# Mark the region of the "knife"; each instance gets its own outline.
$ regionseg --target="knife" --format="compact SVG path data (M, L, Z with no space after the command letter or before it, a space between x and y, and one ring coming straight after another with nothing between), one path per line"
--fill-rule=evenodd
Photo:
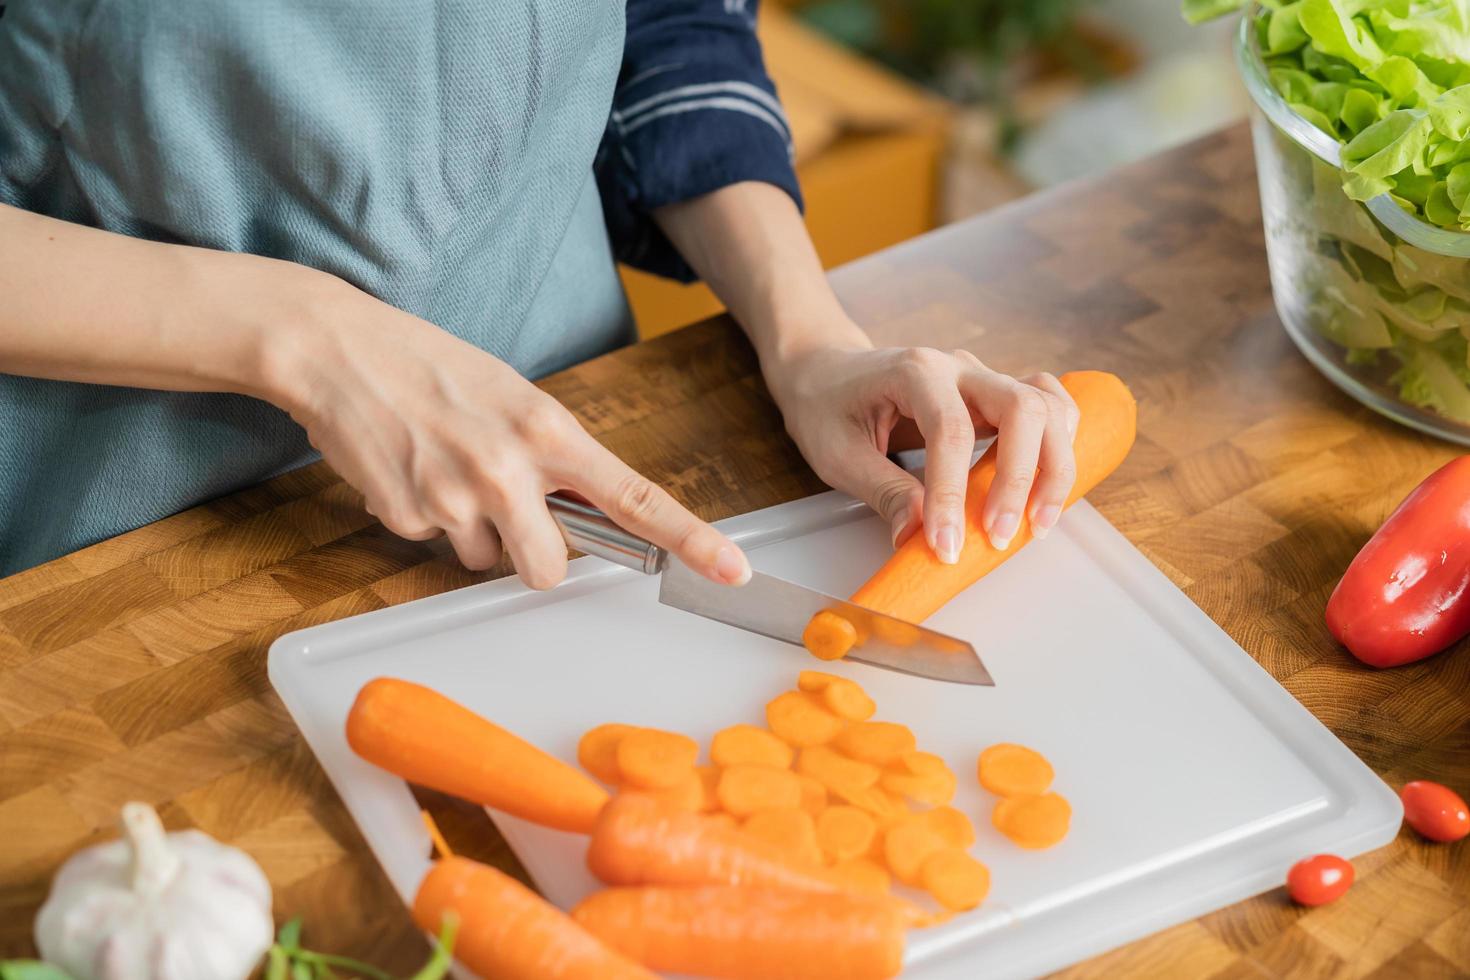
M660 603L794 645L803 646L802 634L813 615L830 609L853 624L864 639L847 654L847 659L894 671L947 682L991 686L995 683L972 644L757 571L744 586L721 585L709 580L661 548L621 528L600 510L556 494L545 498L550 511L571 548L660 578Z

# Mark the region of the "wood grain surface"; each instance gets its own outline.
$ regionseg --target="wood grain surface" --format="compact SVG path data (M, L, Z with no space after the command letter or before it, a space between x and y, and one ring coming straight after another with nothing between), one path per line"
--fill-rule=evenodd
M1347 562L1405 492L1457 450L1380 419L1330 387L1289 345L1271 306L1251 151L1245 129L1235 128L1113 175L1032 198L840 269L833 277L848 308L882 343L966 348L1008 373L1095 367L1123 375L1140 401L1140 439L1128 462L1089 499L1277 679L1391 784L1427 777L1470 792L1470 648L1384 673L1363 668L1333 645L1321 622L1324 601ZM319 464L0 581L0 956L30 953L29 924L59 863L80 846L109 837L119 805L132 798L156 803L169 827L196 826L253 854L275 885L277 918L305 915L307 943L410 973L426 949L265 678L265 650L280 633L477 582L438 546L397 541L362 511L360 497ZM1404 831L1395 843L1358 861L1359 882L1342 902L1308 912L1272 892L1073 967L1064 977L1441 977L1470 975L1470 842L1433 846ZM603 357L544 381L598 438L707 518L722 518L821 490L786 437L748 348L731 322L717 320ZM481 810L429 795L425 798L457 848L520 870Z

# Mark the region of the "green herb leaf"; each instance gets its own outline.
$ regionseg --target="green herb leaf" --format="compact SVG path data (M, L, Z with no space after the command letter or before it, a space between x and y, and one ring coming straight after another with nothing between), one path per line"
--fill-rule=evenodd
M1190 23L1195 24L1210 20L1230 13L1240 9L1245 6L1248 0L1182 0L1181 11L1185 19Z
M288 951L299 949L302 926L302 919L298 916L283 924L277 934L276 944Z
M1412 165L1416 157L1422 153L1427 145L1431 129L1426 111L1415 109L1403 109L1392 112L1383 119L1367 127L1342 148L1341 155L1343 167L1351 173L1367 179L1385 179Z
M71 980L70 976L59 968L38 960L9 960L0 962L0 980Z
M1380 100L1362 88L1348 87L1344 94L1342 106L1339 116L1344 125L1350 133L1357 134L1380 119Z

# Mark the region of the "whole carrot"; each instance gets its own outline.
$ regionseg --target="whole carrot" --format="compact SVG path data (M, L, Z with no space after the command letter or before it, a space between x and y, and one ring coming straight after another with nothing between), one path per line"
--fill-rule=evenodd
M841 880L818 865L801 863L780 847L757 837L716 823L699 814L677 809L645 796L631 793L618 796L605 807L594 826L587 854L588 869L608 885L720 885L765 887L809 891L835 891L845 887Z
M346 731L349 746L362 758L407 780L556 829L587 833L609 797L606 791L581 772L428 687L401 679L379 678L364 684L349 714Z
M733 980L883 980L900 973L904 947L904 921L891 902L862 896L716 886L692 888L613 888L591 895L572 910L573 919L608 944L653 970Z
M656 980L653 973L616 951L514 879L489 866L461 857L448 857L436 862L419 887L412 908L413 920L423 929L437 935L447 914L457 915L459 922L454 957L481 976L493 980Z

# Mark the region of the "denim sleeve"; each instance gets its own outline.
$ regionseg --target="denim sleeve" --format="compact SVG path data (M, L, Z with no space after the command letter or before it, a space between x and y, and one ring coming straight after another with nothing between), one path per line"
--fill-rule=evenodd
M757 0L628 0L626 46L610 119L594 165L614 250L619 260L649 272L686 282L698 278L653 221L650 212L661 206L684 201L741 181L762 181L781 188L803 206L793 165L790 127L766 70L754 29Z

